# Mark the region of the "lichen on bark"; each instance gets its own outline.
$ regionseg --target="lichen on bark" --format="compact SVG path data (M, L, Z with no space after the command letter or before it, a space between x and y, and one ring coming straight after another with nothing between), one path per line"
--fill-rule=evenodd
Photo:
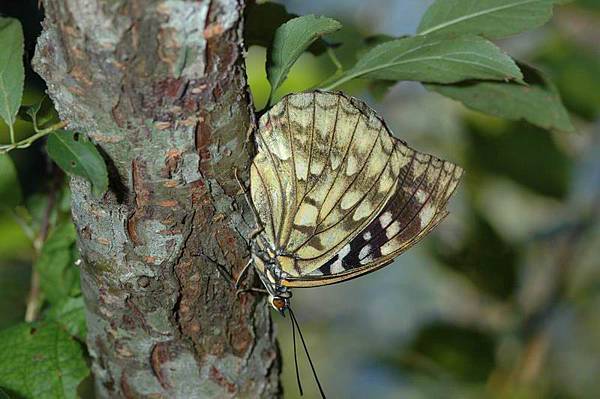
M44 30L39 39L33 66L48 84L48 91L62 119L69 123L69 128L87 134L100 148L109 166L110 190L100 199L92 197L88 183L75 177L71 181L73 218L76 223L82 260L82 290L86 299L89 348L98 397L165 397L182 398L279 397L279 358L272 325L264 298L245 294L237 298L232 283L242 269L249 255L246 240L254 224L233 175L236 168L245 177L252 151L246 139L256 126L245 77L241 32L244 1L216 0L199 2L178 0L45 0Z

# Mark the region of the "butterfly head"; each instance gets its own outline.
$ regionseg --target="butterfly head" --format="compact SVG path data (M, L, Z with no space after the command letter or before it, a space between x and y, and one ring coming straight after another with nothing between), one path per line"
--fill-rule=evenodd
M285 310L288 309L289 305L289 298L288 298L281 296L275 295L277 296L270 295L269 298L269 302L274 309L278 311L281 315L284 315Z

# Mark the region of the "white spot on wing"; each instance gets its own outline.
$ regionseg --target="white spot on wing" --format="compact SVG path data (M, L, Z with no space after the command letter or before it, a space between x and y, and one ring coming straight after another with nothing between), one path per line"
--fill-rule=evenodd
M374 260L374 258L373 254L369 254L369 255L365 257L366 258L360 260L360 264L363 265L364 265Z
M397 221L396 221L390 225L386 230L386 237L389 239L393 238L396 234L400 232L400 223Z
M365 257L369 254L371 250L371 246L367 244L360 250L359 255L359 259L361 259Z
M422 204L427 200L428 194L424 191L420 189L416 192L416 195L415 195L419 203Z
M306 159L300 158L299 157L295 159L296 167L297 178L300 180L307 180L308 172L308 167Z
M345 270L343 267L341 259L338 258L335 262L331 265L330 270L332 274L335 274L343 272Z
M291 156L291 152L286 143L283 139L275 137L273 138L272 144L270 148L271 152L276 155L279 159L284 160L288 160Z
M311 165L310 170L311 174L316 175L320 174L324 167L325 166L322 160L316 157L314 157L311 162Z
M370 232L369 233L368 231L363 234L363 239L366 241L370 240L372 236Z
M384 244L380 249L382 255L385 256L391 253L398 248L398 244L395 240L391 240Z
M380 223L382 227L384 227L388 225L392 222L392 213L389 211L384 212L379 218Z
M339 251L338 255L338 259L342 260L343 259L350 253L351 249L350 244L348 243Z
M419 215L421 224L421 228L423 228L428 225L433 218L435 213L435 207L430 204L429 204L423 208Z
M342 157L340 154L332 152L330 156L331 166L332 170L336 170L339 166L341 162L342 158Z

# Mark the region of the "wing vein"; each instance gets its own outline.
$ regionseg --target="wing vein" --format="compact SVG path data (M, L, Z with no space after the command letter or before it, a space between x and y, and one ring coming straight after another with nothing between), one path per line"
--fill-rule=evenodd
M381 177L389 165L392 153L390 153L386 162L386 163L377 177L369 188L363 195L359 201L351 207L345 215L339 220L335 223L320 231L316 234L311 235L296 248L293 252L296 252L316 235L320 234L329 230L333 228L343 221L364 199L370 192L373 187L378 183ZM394 183L392 185L384 197L379 203L376 209L379 209L388 196L390 192L395 187ZM325 255L327 251L319 256L311 258L306 258L302 259L307 261L316 259ZM336 243L333 247L336 247L348 237L348 235L341 240Z
M304 193L306 193L308 189L310 172L312 161L313 153L312 155L314 142L315 125L316 103L316 95L314 92L313 95L312 119L311 133L310 140L309 156L307 169L306 176L306 180L305 184ZM303 197L304 199L304 194Z
M321 204L324 204L329 196L333 187L334 187L343 165L345 161L353 142L354 136L361 118L361 114L359 112L355 126L347 147L345 151L344 156L340 162L338 169L334 178L324 198L322 199ZM321 212L322 208L320 208L316 220L318 221L320 220ZM311 235L312 237L316 232L318 226L318 222Z
M274 225L273 214L273 207L271 197L267 194L269 193L268 188L265 183L264 178L260 172L259 168L255 166L256 171L260 181L265 190L265 193L267 193L266 198L267 196L267 202L269 209L270 221L269 225L270 224L272 235L274 239L276 238L276 234Z
M326 159L330 157L333 145L333 141L337 128L337 124L340 102L340 98L338 97L336 113L336 116L334 121L334 125L332 131L331 137L329 141L329 145ZM296 214L300 206L300 205L304 200L312 191L317 185L324 173L328 166L324 166L318 176L314 181L314 183L303 195L301 200L296 209Z
M394 215L390 218L390 222L385 226L381 225L382 229L369 240L370 243L377 238L381 237L385 233L387 229L392 223L398 219L410 202L410 201L416 194L420 188L423 182L426 178L429 168L431 165L432 156L428 160L426 169L423 173L423 177L419 181L419 183L412 192L410 196L405 200L403 200L403 205L398 211L394 212ZM405 176L404 182L407 176L410 172L410 167ZM400 191L403 184L398 186ZM372 251L371 251L365 256L368 256ZM416 151L413 155L416 156ZM412 161L411 166L412 168Z
M347 185L346 190L347 191L352 187L364 169L368 165L368 161L376 145L380 139L381 128L378 133L377 138L374 142L367 156L361 166L359 171L355 174L351 182ZM317 232L316 231L322 224L340 202L344 195L338 198L331 209L327 213L315 226L315 234L321 233L321 231ZM382 169L382 173L387 167L392 154L391 152L387 159L385 165ZM360 203L368 193L368 190L365 194L355 205ZM380 174L376 182L378 181L381 175Z
M395 234L391 238L390 236L386 242L392 241L396 237L401 234L412 224L416 217L420 214L423 209L429 202L432 197L437 193L435 189L431 191L431 192L423 203L408 222ZM434 183L433 187L435 188L437 185L444 169L442 165ZM359 261L364 259L372 253L374 248L373 247L369 253L359 259ZM414 194L408 200L406 203L407 205L413 197L414 199ZM401 211L395 216L398 217L403 212ZM394 217L388 226L396 220ZM381 234L386 231L387 226L383 229ZM421 181L425 180L426 176L426 171L425 176ZM444 191L447 189L448 185L445 186ZM453 168L452 174L455 172ZM406 247L406 244L401 247ZM431 165L428 165L428 169L429 167ZM449 182L452 180L450 178ZM438 212L436 209L436 214Z
M290 100L286 99L285 106L286 117L287 121L288 139L290 146L292 161L292 168L294 187L294 201L297 201L297 194L298 190L297 181L296 171L295 154L292 134L291 131L291 120L289 116L289 101Z
M324 173L327 168L326 164L314 180L314 184L308 189L303 193L302 197L295 207L293 215L294 219L305 199L313 190L317 185ZM329 143L326 160L330 158L333 145L333 141L336 133L340 106L340 96L338 96L337 101L336 110L336 114L332 131L331 136L329 140ZM291 238L291 233L287 238L285 244L281 247L286 248ZM316 104L316 98L315 101ZM314 124L314 118L313 121ZM309 171L310 174L310 168Z
M280 219L277 228L277 233L274 237L276 246L279 243L279 239L284 218L285 214L285 205L283 200L284 194L283 190L283 186L279 172L274 159L273 155L262 134L259 129L259 133L264 146L268 153L278 182L280 192L281 200ZM267 189L267 196L270 197L268 187ZM273 226L275 224L273 219ZM270 115L269 120L270 122Z

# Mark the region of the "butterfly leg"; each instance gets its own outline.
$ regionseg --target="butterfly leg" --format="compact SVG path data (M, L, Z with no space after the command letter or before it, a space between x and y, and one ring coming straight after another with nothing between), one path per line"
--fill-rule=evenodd
M252 265L252 260L250 259L244 267L238 276L235 282L236 296L239 297L243 293L251 293L268 294L268 290L253 287L245 288L240 288L242 281L244 277L248 272Z
M265 289L263 289L252 287L249 288L239 289L236 291L236 295L238 298L241 294L246 293L252 293L263 294L267 295L270 293Z
M239 292L239 288L241 284L241 281L246 274L249 268L251 267L252 263L252 259L250 259L244 267L238 276L235 282L235 287Z

